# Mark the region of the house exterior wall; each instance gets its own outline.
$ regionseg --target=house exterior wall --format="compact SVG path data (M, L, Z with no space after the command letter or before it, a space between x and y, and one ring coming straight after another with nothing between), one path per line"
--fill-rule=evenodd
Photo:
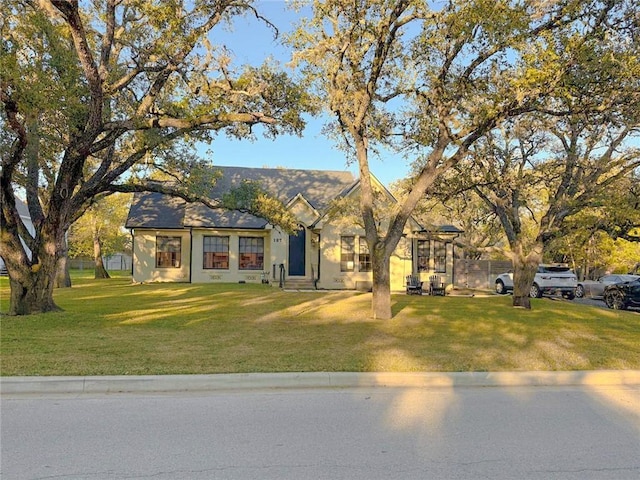
M288 235L277 228L270 231L270 253L269 262L266 270L269 270L269 278L272 283L277 282L279 277L279 268L280 264L286 264L286 260L288 255Z
M181 230L136 230L134 244L134 281L165 281L203 283L213 282L226 283L261 283L264 279L275 285L280 285L280 274L284 269L284 281L292 280L316 280L316 288L332 290L346 289L369 290L372 285L373 275L371 271L361 271L358 259L361 238L364 239L365 231L346 218L325 218L316 225L320 215L303 197L297 196L287 206L305 230L304 259L304 275L289 275L290 235L277 228L253 229L229 229L197 228ZM448 285L453 283L454 273L454 256L452 240L455 234L426 232L414 233L409 225L390 259L390 287L392 291L405 291L406 275L417 275L427 286L430 276L437 274ZM180 236L182 240L181 264L179 268L156 268L156 240L157 236ZM204 240L205 236L220 236L229 238L229 268L204 268ZM255 270L239 270L239 242L241 237L257 237L264 239L263 267ZM350 271L341 271L341 238L345 236L354 237L354 265ZM417 251L419 240L429 241L429 264L420 271L418 267ZM446 256L443 271L436 271L435 246L436 241L445 246ZM349 194L357 202L359 192L357 188Z
M147 230L141 230L137 229L134 233L133 248L133 282L190 282L190 273L189 263L191 251L190 236L188 230L163 230L159 229ZM179 237L181 240L180 267L164 267L160 268L156 267L156 252L157 236L170 237Z
M208 229L178 230L136 230L134 237L134 257L133 280L137 282L148 282L239 283L260 283L266 278L273 284L278 284L281 263L285 268L285 279L289 278L287 271L289 235L276 228L264 230L220 230ZM359 238L364 238L364 230L354 227L325 223L319 231L306 230L305 279L318 278L317 287L330 290L355 289L368 290L372 284L372 271L358 271ZM391 291L401 291L405 289L406 275L415 274L427 285L431 275L439 275L447 285L453 283L454 267L453 244L442 237L437 239L446 243L446 263L445 272L436 272L434 266L434 242L430 242L429 269L418 272L416 253L418 238L402 237L390 261ZM220 236L229 238L229 269L205 269L203 259L203 244L205 236ZM264 261L262 270L239 270L239 237L258 237L264 239ZM181 237L181 267L156 267L156 240L158 236ZM355 241L355 259L353 271L341 272L341 240L342 236L353 236Z
M308 205L308 203L301 199L297 199L289 205L289 209L292 214L296 217L301 224L308 226L312 224L318 218L318 214Z
M425 285L428 285L430 275L438 275L446 285L454 284L454 267L455 263L454 254L454 246L450 237L441 236L439 237L430 238L430 248L429 265L427 270L418 271L418 261L416 253L413 256L413 272L418 275L421 281L425 282ZM437 271L436 272L434 258L435 260L435 247L433 239L445 243L446 252L445 272ZM413 251L417 253L417 244L419 239L413 239ZM420 238L421 240L425 238Z
M320 277L317 287L325 289L368 289L372 285L373 275L371 271L359 272L358 258L360 238L364 238L365 233L363 229L325 223L321 233L320 250L321 254ZM391 290L405 290L405 276L411 274L411 241L403 237L390 260L390 268ZM353 236L355 240L355 261L354 270L346 272L341 271L341 240L342 236Z
M280 264L285 265L285 278L287 278L289 235L278 229L250 230L195 229L191 230L150 230L136 229L134 236L134 257L133 280L137 282L154 282L231 283L243 282L250 283L261 283L263 279L278 283ZM220 236L229 238L229 268L221 269L204 268L204 236ZM264 259L263 268L258 270L239 270L239 241L240 237L255 237L264 239ZM156 267L156 240L158 236L180 237L182 242L180 267ZM318 247L312 246L313 231L306 230L305 278L312 279L312 272L317 272Z
M357 266L357 259L353 272L342 272L340 267L341 249L340 242L342 236L356 236L355 242L357 247L358 240L358 236L364 235L364 231L356 228L341 228L340 226L329 223L325 223L320 234L320 274L318 283L318 287L324 289L356 289L356 282L370 282L372 277L371 272L359 272Z
M271 230L232 230L192 229L192 263L191 282L196 283L236 283L240 282L251 283L261 283L264 272L270 270L269 260L271 256ZM204 236L217 236L229 238L229 265L227 269L204 269ZM240 237L251 238L262 238L264 242L263 265L261 269L239 270L239 247Z
M390 266L391 288L392 291L404 291L406 287L406 276L412 274L412 238L403 237L400 240L394 252L391 257Z

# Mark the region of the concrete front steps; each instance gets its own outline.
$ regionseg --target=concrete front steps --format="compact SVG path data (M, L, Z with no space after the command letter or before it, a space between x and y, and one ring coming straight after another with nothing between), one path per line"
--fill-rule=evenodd
M312 279L304 278L289 278L285 280L284 285L284 289L291 290L315 290L316 288Z

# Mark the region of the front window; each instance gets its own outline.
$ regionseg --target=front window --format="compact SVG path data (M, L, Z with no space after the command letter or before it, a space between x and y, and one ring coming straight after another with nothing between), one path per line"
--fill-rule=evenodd
M203 269L229 269L229 236L205 236L203 240Z
M428 240L417 240L417 267L419 272L425 271L429 271L430 245Z
M446 243L441 241L434 241L434 266L435 272L442 273L446 272Z
M355 257L355 236L341 236L341 262L340 267L342 272L350 272L354 271Z
M366 238L359 237L359 271L364 272L370 272L372 269L371 261L371 257L369 251L369 247Z
M264 239L261 237L239 237L239 270L263 270L264 264Z
M181 237L156 236L156 268L180 268L181 262Z

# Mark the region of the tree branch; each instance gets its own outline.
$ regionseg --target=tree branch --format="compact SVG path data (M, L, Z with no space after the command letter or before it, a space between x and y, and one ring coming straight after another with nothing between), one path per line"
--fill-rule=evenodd
M158 128L174 128L186 130L201 128L217 130L235 123L242 123L251 125L256 124L276 124L277 120L274 118L259 112L248 112L244 113L227 113L204 115L193 118L181 118L159 115L154 118L132 118L127 120L107 122L104 125L104 130L113 130L136 131L153 129Z

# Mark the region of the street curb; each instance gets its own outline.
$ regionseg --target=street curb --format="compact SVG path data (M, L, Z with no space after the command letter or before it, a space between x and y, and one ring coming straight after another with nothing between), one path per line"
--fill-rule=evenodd
M278 373L219 374L207 375L114 376L0 377L0 393L4 395L27 394L76 394L190 392L259 389L282 389L388 387L422 388L487 387L562 386L640 386L640 370L595 370L597 371L525 372L444 372L396 373L380 372L376 373L342 372Z

